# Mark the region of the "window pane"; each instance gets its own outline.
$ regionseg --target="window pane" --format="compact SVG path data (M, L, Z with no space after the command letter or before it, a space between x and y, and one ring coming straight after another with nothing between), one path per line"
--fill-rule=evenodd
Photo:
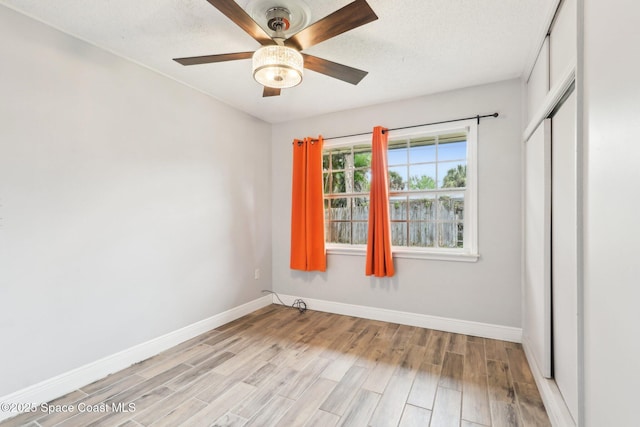
M407 246L407 222L391 222L391 242L392 246Z
M466 187L466 173L467 169L466 162L450 162L438 163L438 188L462 188Z
M425 137L413 139L410 142L410 162L413 163L436 162L436 136L428 136L430 137Z
M354 148L354 162L353 166L356 168L367 168L371 166L371 146L358 146Z
M390 205L389 211L391 220L407 220L407 201L406 197L390 197L389 201Z
M444 221L456 221L464 219L464 193L451 193L449 194L444 194L439 196L438 201L438 219Z
M352 244L367 244L368 228L368 222L353 222L353 240Z
M408 163L407 150L407 145L406 141L393 141L389 143L388 149L387 158L388 165L400 165Z
M330 154L327 153L323 154L323 170L325 171L329 170L329 165L330 167L329 160L329 155Z
M462 247L462 240L459 236L459 223L453 222L438 223L439 243L439 247L450 248ZM460 246L457 245L460 240Z
M329 222L329 230L328 237L327 241L333 243L344 243L348 244L351 243L351 222Z
M442 221L450 221L455 219L455 214L454 210L453 201L450 196L440 196L438 199L438 219Z
M453 204L454 212L454 216L455 220L459 221L463 221L465 217L465 211L464 194L462 194L462 195L454 200Z
M432 221L436 219L436 209L435 196L431 195L426 195L422 196L411 196L409 200L409 220L425 220Z
M356 169L354 172L354 181L353 192L368 192L370 189L371 171L367 167L363 169Z
M324 199L324 207L325 227L325 234L326 232L326 224L330 219L330 207L329 209L330 204L330 200L328 199Z
M330 213L330 207L329 209L330 202L328 199L324 199L324 230L325 242L330 242L329 227L330 221L329 223L330 217L329 218Z
M331 220L337 221L347 221L351 219L351 213L348 202L350 200L341 198L339 199L330 199L331 211Z
M467 160L467 141L461 141L447 142L446 137L442 137L438 146L438 161L441 162L449 160Z
M419 190L436 189L436 164L424 164L422 165L409 165L409 190Z
M407 183L407 166L401 166L399 167L389 167L389 187L391 191L400 191L406 189Z
M350 164L352 167L353 159L351 151L351 147L346 149L339 149L331 151L332 170L345 170Z
M367 221L369 213L369 197L364 197L362 198L353 198L352 217L353 220Z
M409 222L409 246L428 247L435 247L435 229L436 231L435 223L431 222Z
M332 193L343 193L346 191L345 172L335 172L331 174L331 187Z
M323 173L323 188L324 194L329 194L331 193L330 182L330 175L327 173Z

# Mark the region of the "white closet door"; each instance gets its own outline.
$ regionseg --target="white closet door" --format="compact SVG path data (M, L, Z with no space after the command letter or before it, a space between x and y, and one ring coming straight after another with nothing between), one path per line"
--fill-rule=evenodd
M578 396L577 345L578 328L577 315L577 171L576 114L576 98L575 91L564 103L552 119L552 284L553 338L553 367L555 380L574 419L576 421Z
M526 84L527 96L526 94L527 104L527 122L531 121L543 105L550 88L549 70L550 66L549 50L550 44L547 36L541 48L532 71Z
M525 307L523 331L526 343L533 355L536 364L544 377L551 377L551 290L550 286L551 272L550 240L551 230L551 178L550 119L545 119L525 144L525 270L524 291Z
M550 75L550 88L560 83L567 71L576 65L577 39L577 0L563 0L558 11L551 31L549 47L550 58L548 71Z

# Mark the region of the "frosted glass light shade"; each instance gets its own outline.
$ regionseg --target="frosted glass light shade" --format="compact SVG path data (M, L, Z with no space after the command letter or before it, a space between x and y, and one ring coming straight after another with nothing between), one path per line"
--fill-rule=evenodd
M303 58L301 54L294 49L285 46L275 45L262 47L255 52L252 57L253 69L253 76L256 81L264 86L275 88L288 88L298 85L302 81L303 73Z

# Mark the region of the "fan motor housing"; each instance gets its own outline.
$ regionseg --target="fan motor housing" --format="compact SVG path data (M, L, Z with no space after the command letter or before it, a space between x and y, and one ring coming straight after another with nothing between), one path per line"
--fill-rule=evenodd
M291 14L289 10L283 7L274 7L267 10L266 14L267 20L267 26L272 30L276 32L280 31L284 31L288 30L290 26Z
M245 9L252 19L267 31L276 32L268 22L271 18L268 12L272 9L285 9L288 14L279 15L288 21L289 25L288 30L284 31L286 34L285 38L302 30L310 25L312 16L310 8L306 0L248 0ZM275 16L278 17L278 11Z

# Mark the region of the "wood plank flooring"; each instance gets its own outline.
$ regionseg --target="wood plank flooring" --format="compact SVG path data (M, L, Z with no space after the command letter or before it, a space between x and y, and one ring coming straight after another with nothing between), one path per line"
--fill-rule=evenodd
M291 308L271 305L195 338L53 401L51 405L71 405L73 412L26 413L0 423L0 427L97 426L212 426L351 427L536 426L550 426L549 421L522 349L519 344L313 311L302 314ZM101 410L120 405L120 410L135 405L135 411Z

